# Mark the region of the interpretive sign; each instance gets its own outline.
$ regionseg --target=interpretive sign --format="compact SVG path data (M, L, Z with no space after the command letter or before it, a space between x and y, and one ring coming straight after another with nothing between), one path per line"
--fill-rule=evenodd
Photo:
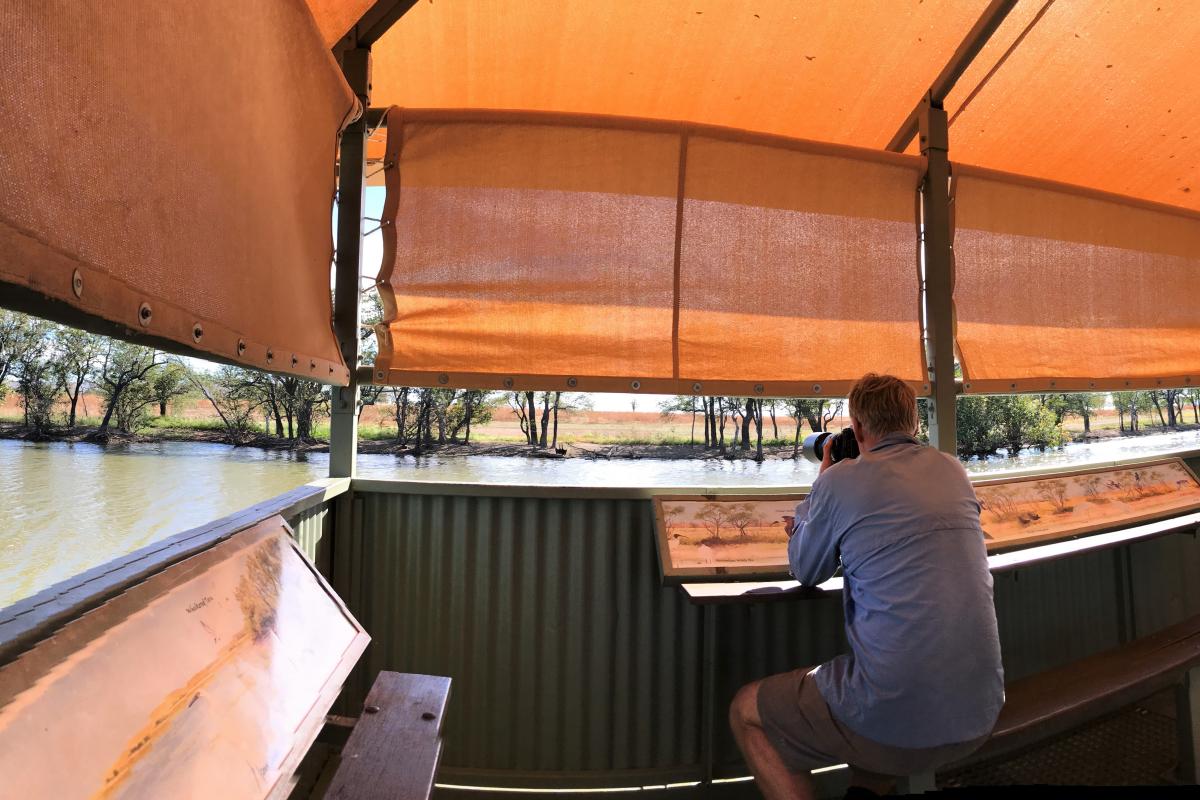
M974 484L981 506L981 523L991 550L1050 539L1061 538L1165 517L1200 507L1200 482L1180 458L1172 458L1117 467L1105 467L1062 474L1018 477L985 481Z
M806 494L763 495L724 495L657 496L654 500L661 562L664 576L694 579L715 578L788 577L786 523Z
M275 517L166 569L75 621L0 670L0 764L5 796L71 798L263 798L285 792L288 779L316 736L341 685L370 638L295 545L282 518Z
M981 507L981 523L988 551L992 551L1142 523L1200 508L1200 482L1180 458L1171 458L1129 465L1081 470L1063 474L1009 477L974 483ZM659 496L654 499L660 560L664 577L697 580L774 580L788 577L786 521L805 494L778 495L707 495Z

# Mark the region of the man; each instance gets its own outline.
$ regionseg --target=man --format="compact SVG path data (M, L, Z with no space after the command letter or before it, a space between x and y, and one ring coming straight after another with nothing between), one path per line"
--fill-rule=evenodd
M732 730L763 794L769 799L814 797L810 770L840 762L851 765L851 784L884 795L900 776L929 771L978 749L992 730L1003 702L1003 678L990 575L975 492L957 459L918 443L916 400L911 388L894 377L868 374L858 381L849 394L850 420L862 455L832 465L829 447L809 496L798 508L787 550L793 574L802 585L817 585L843 567L845 627L851 651L817 667L772 676L741 688L730 709Z

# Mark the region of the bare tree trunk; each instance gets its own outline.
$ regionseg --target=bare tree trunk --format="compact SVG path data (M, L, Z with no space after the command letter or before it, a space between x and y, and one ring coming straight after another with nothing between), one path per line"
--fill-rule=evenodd
M537 446L537 440L536 409L535 397L533 392L526 392L526 401L528 409L528 441L531 446Z
M555 392L553 407L553 440L551 446L555 449L557 449L557 439L559 416L559 409L561 396L561 392Z
M690 446L694 447L695 441L695 427L697 410L696 409L695 397L693 396L691 400L691 423Z
M544 449L547 445L548 429L551 410L550 409L550 399L549 392L543 393L543 409L540 422L540 429L538 441L538 447Z
M751 398L747 398L743 415L741 430L741 448L748 451L750 444L750 428L751 422L754 416L754 410L755 400Z
M764 459L762 440L762 434L763 422L762 415L763 401L759 398L754 404L754 419L756 430L756 461L761 463Z

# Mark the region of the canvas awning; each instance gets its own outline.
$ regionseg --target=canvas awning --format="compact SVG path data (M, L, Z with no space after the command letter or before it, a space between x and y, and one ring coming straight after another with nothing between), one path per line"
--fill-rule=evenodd
M1157 284L1132 278L1150 262L1167 269L1141 220L1144 200L1195 210L1197 91L1191 83L1200 21L1185 2L1093 4L1066 0L1019 0L947 96L951 157L964 177L976 166L1076 185L1076 189L1035 193L1046 229L1031 238L1007 234L973 238L966 220L987 230L1009 226L1012 218L979 220L999 209L964 178L958 189L958 340L967 391L1064 387L1101 389L1183 382L1200 373L1200 358L1183 345L1192 331L1184 308L1150 320L1124 290L1088 286L1086 302L1068 288L1120 273L1123 286ZM417 4L375 45L375 105L616 115L684 124L715 125L882 150L991 3L938 1L849 4L778 2L529 2L515 7L486 0ZM856 349L853 325L860 317L849 292L828 294L827 284L860 285L867 274L901 297L900 280L914 278L907 260L876 261L879 271L863 274L861 258L827 262L818 279L803 257L763 254L795 243L765 222L767 188L724 198L723 219L704 223L720 235L710 244L737 253L738 268L722 273L728 284L742 288L753 271L777 289L754 294L754 314L717 333L702 369L689 372L685 296L675 340L681 384L733 380L739 393L788 374L790 388L832 381L818 366L839 360L851 370L892 369L892 346ZM479 258L456 265L447 254L476 235L468 225L442 229L455 243L441 243L440 289L424 257L402 247L384 268L395 292L425 298L419 306L400 304L385 336L379 366L395 380L451 380L463 365L482 366L446 344L452 340L482 346L484 329L519 330L531 321L477 304L478 320L462 292L480 290L472 275ZM511 350L489 345L493 370L471 370L478 378L503 374L519 385L558 386L561 375L535 375L539 352L584 374L583 362L602 353L603 375L621 373L620 386L636 376L661 375L665 350L624 340L638 355L617 369L623 351L574 330L511 337ZM558 261L565 281L619 279L623 273L587 255L604 247L604 238L570 227L542 233L570 251ZM745 332L772 329L790 317L807 320L794 326L796 338L824 351L810 360L761 358L764 342ZM824 293L824 315L816 326L787 306ZM842 233L822 233L833 250L868 230L852 212ZM1188 214L1169 214L1175 241L1190 240L1199 221ZM615 320L611 293L597 289L589 316ZM1113 347L1114 332L1135 330L1155 347ZM1021 275L1063 287L1033 302ZM1183 256L1168 267L1188 286L1195 263ZM916 324L887 336L909 336L908 353L921 352ZM642 335L663 346L662 324L647 321ZM733 233L732 220L757 216L762 226ZM689 266L700 276L708 266L680 263L681 288L686 296ZM1089 347L1044 343L1062 331ZM683 245L706 240L683 219ZM1079 203L1090 189L1109 192L1103 203ZM564 164L556 182L569 185L575 164ZM661 297L667 286L649 281L644 296ZM1117 217L1125 228L1116 246L1110 228ZM1050 221L1075 219L1068 236ZM501 256L519 274L516 254ZM754 357L739 348L751 340Z
M338 134L359 108L305 6L293 0L207 0L203 3L79 2L8 3L0 13L0 142L0 284L6 303L74 323L82 315L160 344L265 369L345 384L350 377L332 330L330 294L331 213Z

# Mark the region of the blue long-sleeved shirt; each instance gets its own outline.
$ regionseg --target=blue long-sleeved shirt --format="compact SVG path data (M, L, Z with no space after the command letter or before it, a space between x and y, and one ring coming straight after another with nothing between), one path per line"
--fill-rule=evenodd
M1003 702L1003 676L992 588L976 496L960 462L903 434L891 434L857 459L838 462L818 477L808 498L796 509L796 531L787 546L792 573L801 584L816 585L833 576L840 562L843 569L845 624L851 651L820 666L816 683L834 716L861 736L892 746L922 748L967 741L991 732Z

